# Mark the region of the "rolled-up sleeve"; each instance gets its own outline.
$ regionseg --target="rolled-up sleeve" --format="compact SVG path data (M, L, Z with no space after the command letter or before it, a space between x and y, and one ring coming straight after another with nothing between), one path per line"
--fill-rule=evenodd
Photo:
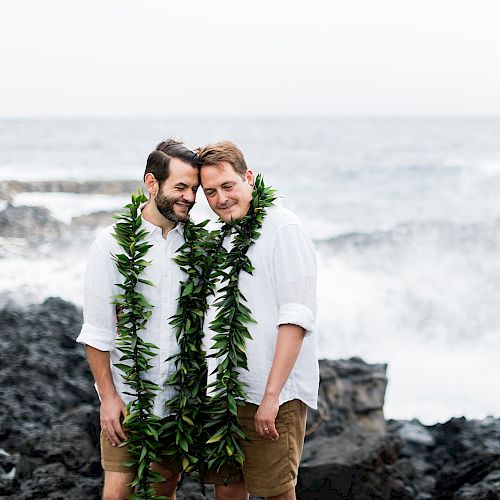
M84 281L83 316L84 321L77 342L88 345L102 351L109 351L114 349L116 334L116 315L115 306L111 303L113 295L117 293L117 288L114 283L114 277L113 262L110 255L106 255L99 246L98 241L94 241L90 248Z
M293 324L304 328L306 335L311 334L314 330L315 326L317 303L316 294L317 272L316 256L312 242L300 225L296 224L288 224L278 229L274 237L273 266L274 278L276 286L279 310L278 325L285 324Z

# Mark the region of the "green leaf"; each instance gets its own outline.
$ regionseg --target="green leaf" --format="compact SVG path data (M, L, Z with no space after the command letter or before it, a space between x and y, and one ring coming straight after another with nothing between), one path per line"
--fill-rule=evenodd
M222 433L219 433L215 434L206 441L206 444L209 444L214 443L219 441L223 438L223 434Z
M193 423L192 419L185 415L182 415L182 419L189 424L189 425L194 426L194 421Z
M185 287L183 292L181 296L182 297L184 297L190 295L192 292L194 287L193 282L189 282L186 287Z
M187 441L184 439L180 439L179 442L179 446L183 451L188 452L189 449Z

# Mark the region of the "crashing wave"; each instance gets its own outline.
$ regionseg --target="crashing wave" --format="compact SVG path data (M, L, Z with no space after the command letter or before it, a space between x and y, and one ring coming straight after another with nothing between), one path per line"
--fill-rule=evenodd
M317 242L319 248L324 247L338 251L352 249L366 249L387 246L391 247L412 244L431 244L437 247L461 247L480 244L491 247L500 245L500 219L492 223L486 223L462 224L450 222L436 221L412 222L400 224L389 230L378 230L370 232L350 232Z

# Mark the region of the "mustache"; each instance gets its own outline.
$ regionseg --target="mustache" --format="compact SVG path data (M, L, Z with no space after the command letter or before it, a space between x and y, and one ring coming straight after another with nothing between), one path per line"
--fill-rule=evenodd
M194 206L196 202L190 202L179 200L174 203L176 203L181 205L186 206L190 208Z
M232 202L228 202L228 203L221 204L217 204L217 209L222 209L227 208L236 204L237 203Z

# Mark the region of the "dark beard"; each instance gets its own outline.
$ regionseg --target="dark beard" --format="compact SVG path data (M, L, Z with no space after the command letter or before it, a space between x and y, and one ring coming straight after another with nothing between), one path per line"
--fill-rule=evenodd
M195 203L190 203L186 216L175 214L174 204L181 199L177 198L169 197L159 192L155 198L155 203L159 212L168 220L175 222L183 222L187 220L189 216L189 212L194 204Z

